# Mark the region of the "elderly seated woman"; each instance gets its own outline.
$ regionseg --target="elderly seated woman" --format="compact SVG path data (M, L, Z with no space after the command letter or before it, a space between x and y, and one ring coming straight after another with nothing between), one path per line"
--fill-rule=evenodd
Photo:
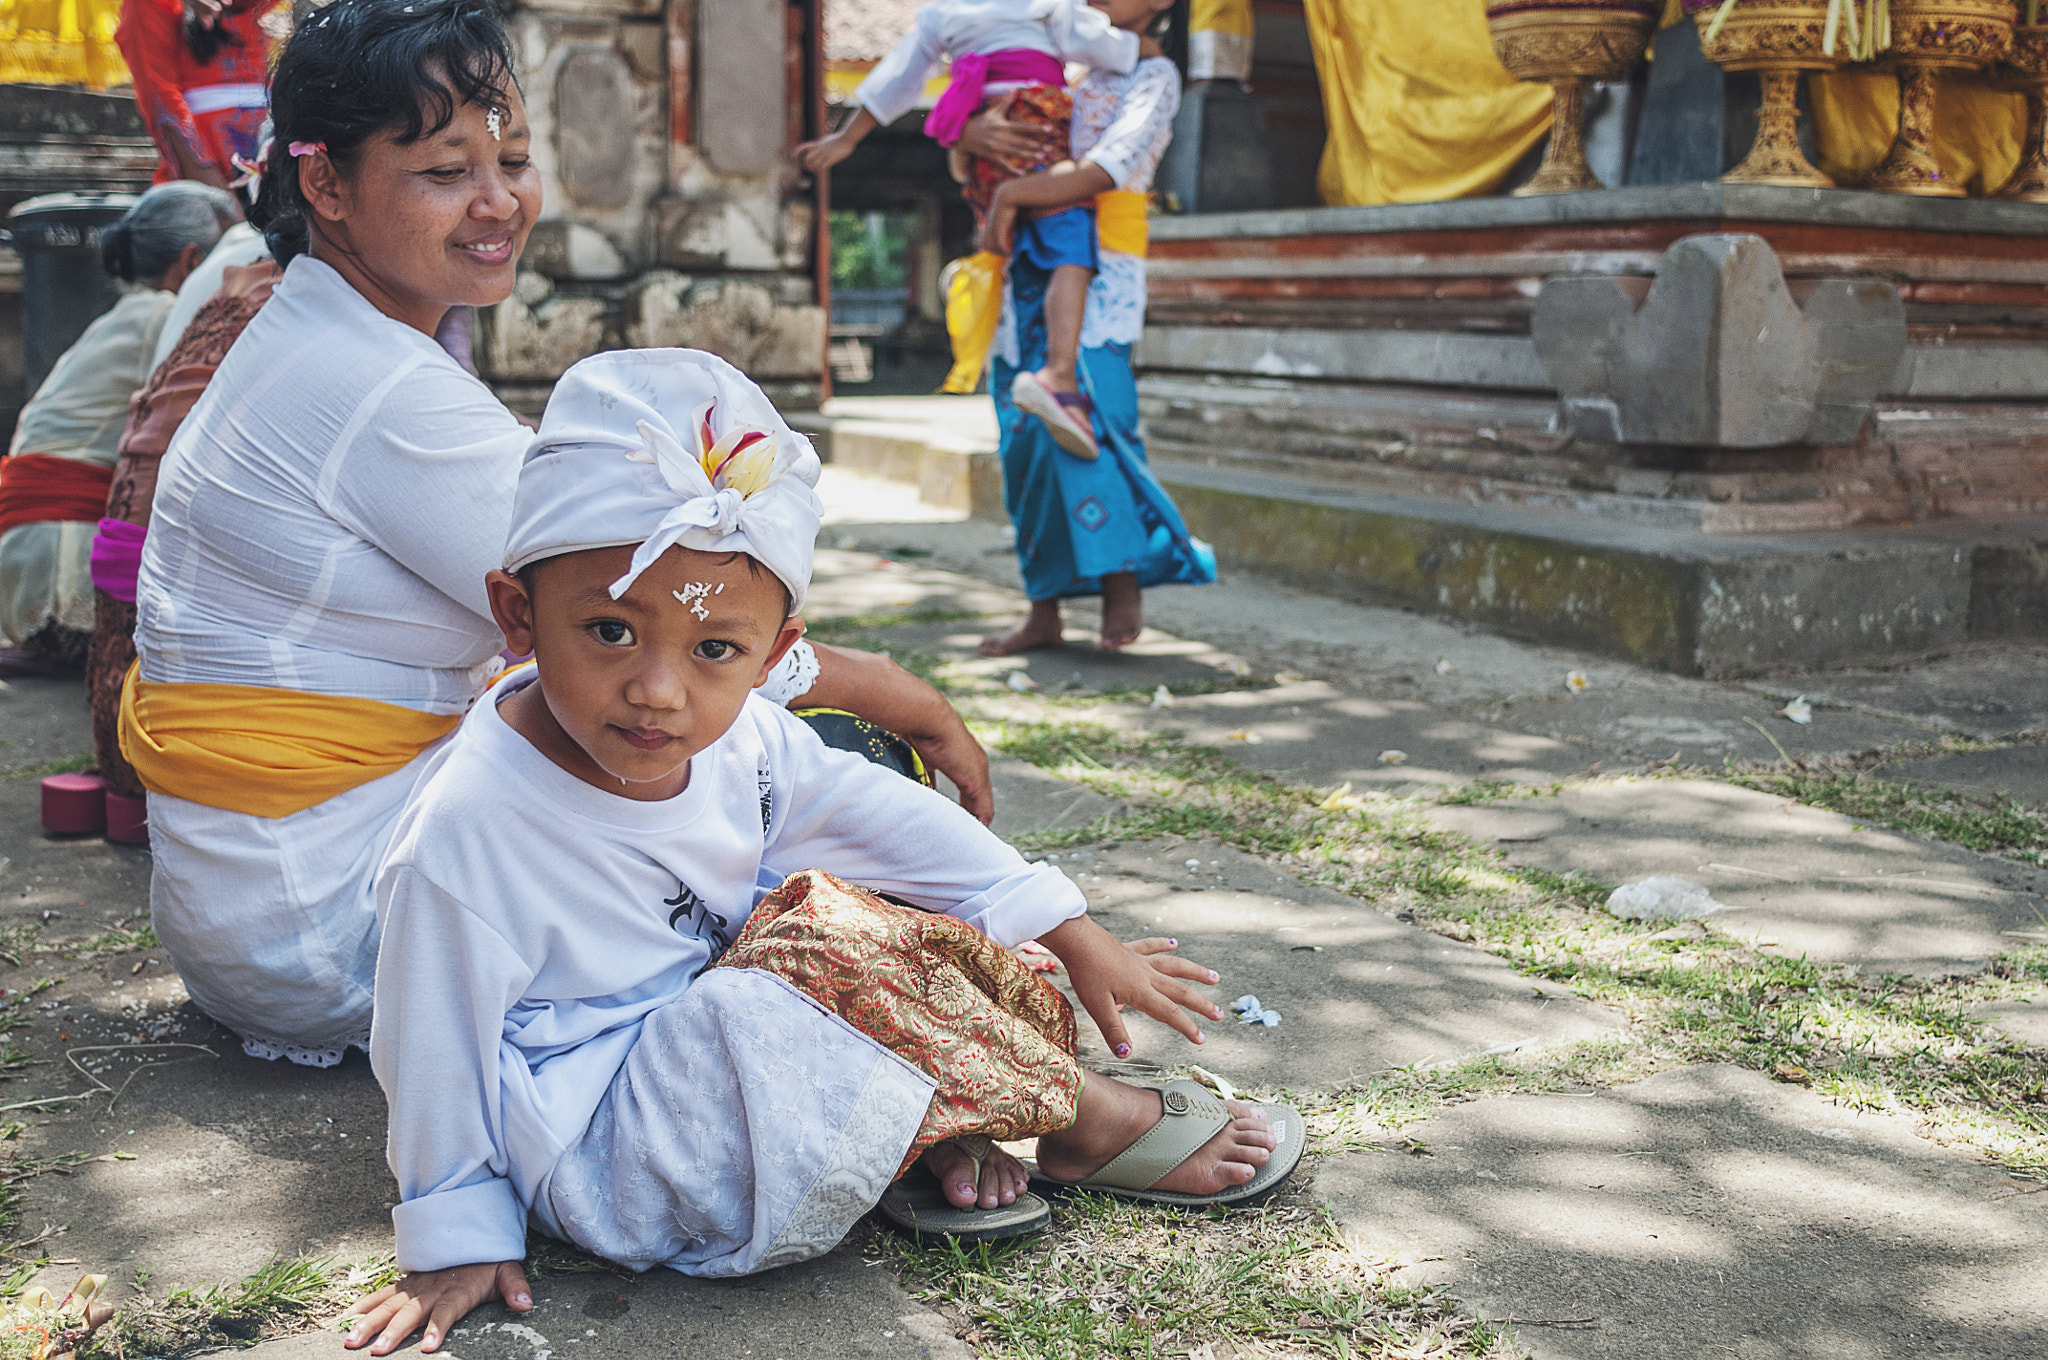
M72 673L82 669L94 623L94 597L87 569L96 524L102 515L131 397L149 379L155 348L180 284L241 214L230 193L201 184L180 181L152 188L101 237L108 272L137 286L94 322L58 361L21 414L8 455L0 463L0 647L0 674Z

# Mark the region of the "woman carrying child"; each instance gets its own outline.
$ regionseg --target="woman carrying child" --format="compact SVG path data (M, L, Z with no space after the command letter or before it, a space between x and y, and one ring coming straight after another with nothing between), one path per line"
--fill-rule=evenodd
M954 153L955 174L966 182L962 194L975 210L977 229L984 229L999 185L1063 159L1075 102L1066 87L1066 63L1085 65L1094 73L1129 73L1140 56L1137 35L1118 26L1092 0L931 0L917 9L915 26L857 87L855 114L834 133L796 149L800 163L818 173L847 158L872 129L892 122L913 108L942 61L950 60L949 84L925 123L925 132ZM1040 418L1059 445L1085 460L1098 457L1090 398L1080 387L1076 366L1090 281L1096 267L1096 223L1091 203L1070 200L1038 216L1028 248L1050 278L1045 288L1048 331L1043 363L1014 374L1005 388L1019 409ZM1018 160L990 155L967 157L958 143L971 116L999 97L1013 119L1043 130L1059 153L1048 159Z
M502 570L490 573L490 602L510 644L536 654L477 703L414 793L377 881L384 933L371 1059L390 1106L389 1155L403 1201L392 1213L403 1280L357 1302L346 1344L386 1355L423 1325L428 1352L471 1307L496 1296L517 1312L533 1306L521 1262L529 1223L627 1267L732 1277L828 1252L899 1176L938 1186L958 1217L1045 1221L1018 1191L1025 1169L987 1141L1036 1137L1041 1180L1191 1206L1235 1202L1268 1192L1299 1162L1304 1132L1293 1109L1220 1102L1189 1081L1155 1091L1080 1070L1068 1004L1006 948L1034 936L1055 952L1115 1054L1131 1053L1120 1007L1143 1011L1196 1041L1222 1010L1188 984L1218 980L1159 939L1121 946L1088 917L1081 891L1052 865L1028 863L955 805L853 753L830 750L753 690L799 637L820 513L817 456L736 369L694 350L598 354L563 375L522 468Z
M1061 598L1098 595L1102 598L1101 646L1116 651L1136 640L1143 628L1142 589L1166 583L1209 584L1217 578L1210 546L1191 536L1169 495L1150 473L1138 425L1137 391L1129 357L1144 328L1146 206L1154 172L1170 140L1180 89L1179 72L1158 45L1175 0L1091 0L1122 31L1141 36L1142 57L1128 74L1093 69L1073 88L1072 160L1001 183L994 192L983 236L984 248L1011 256L989 387L997 408L1006 499L1030 613L1016 629L984 640L983 654L1005 655L1062 643ZM1038 240L1045 214L1081 202L1093 202L1101 245L1079 337L1081 387L1090 395L1101 458L1076 459L1014 400L1015 378L1042 363L1058 321L1053 291L1057 270L1048 271ZM1014 138L1016 121L993 110L970 123L964 142L978 151L992 133Z
M298 27L271 82L275 137L256 212L285 275L226 355L164 455L136 585L138 665L121 697L120 748L149 792L153 919L194 1000L257 1055L325 1066L368 1039L378 935L371 884L401 808L436 749L503 664L483 578L501 559L520 459L532 433L432 339L451 306L492 305L511 295L520 251L542 205L507 33L489 0L333 0ZM766 684L775 697L850 709L905 736L987 813L986 757L937 693L878 658L793 646Z

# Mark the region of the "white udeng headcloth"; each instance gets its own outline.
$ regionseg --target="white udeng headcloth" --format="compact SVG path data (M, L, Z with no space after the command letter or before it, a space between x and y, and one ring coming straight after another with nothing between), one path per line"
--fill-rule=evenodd
M560 378L520 471L504 568L513 572L540 560L572 551L637 544L629 571L609 588L615 600L671 545L717 553L747 552L788 587L794 613L806 600L822 506L814 491L821 464L808 440L790 429L757 386L731 365L711 354L683 348L604 352L575 364Z

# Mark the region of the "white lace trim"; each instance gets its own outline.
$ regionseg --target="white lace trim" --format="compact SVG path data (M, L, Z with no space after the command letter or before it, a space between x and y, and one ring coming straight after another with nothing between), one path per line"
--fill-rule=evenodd
M773 704L785 707L814 688L820 675L820 664L809 642L800 640L790 650L758 690L759 694Z
M351 1036L340 1045L332 1048L309 1048L276 1040L246 1035L242 1037L243 1050L250 1056L264 1060L286 1059L295 1064L319 1068L333 1067L342 1060L349 1048L358 1048L367 1053L369 1049L370 1033L366 1027L359 1035Z

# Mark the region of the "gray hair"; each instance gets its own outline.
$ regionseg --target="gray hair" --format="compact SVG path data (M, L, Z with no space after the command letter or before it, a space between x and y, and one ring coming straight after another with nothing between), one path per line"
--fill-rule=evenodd
M195 181L174 181L148 189L121 220L101 231L102 256L106 271L124 281L154 284L170 270L188 245L198 244L203 251L210 251L222 234L240 218L237 202L227 191Z

